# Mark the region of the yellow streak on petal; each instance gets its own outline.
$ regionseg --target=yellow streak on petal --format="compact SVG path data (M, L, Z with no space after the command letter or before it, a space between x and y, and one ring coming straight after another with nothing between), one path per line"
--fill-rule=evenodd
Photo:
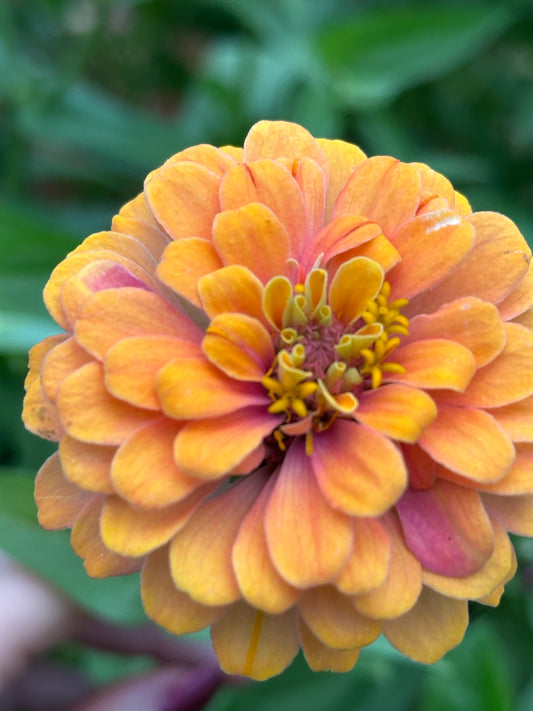
M264 617L264 613L261 611L256 611L250 643L243 670L243 674L248 677L251 673L257 652Z

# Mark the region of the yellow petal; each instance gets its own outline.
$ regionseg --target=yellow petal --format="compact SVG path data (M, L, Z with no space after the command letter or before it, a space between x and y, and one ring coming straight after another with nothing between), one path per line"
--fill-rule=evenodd
M487 410L514 442L533 442L533 396L529 396L509 405Z
M35 484L35 500L38 507L39 522L44 528L54 530L71 527L85 505L92 497L91 493L80 489L65 478L57 451L47 459L38 472Z
M56 406L49 401L44 395L41 385L40 379L33 379L27 390L24 399L22 417L25 427L31 432L42 438L57 442L64 435L64 430Z
M523 313L530 308L533 302L533 262L530 261L527 272L514 289L498 304L498 308L503 320L507 321L512 319Z
M29 352L29 356L28 373L25 379L24 386L27 391L33 381L40 378L40 371L46 355L55 347L69 338L69 334L57 334L46 338L42 341L31 348Z
M52 402L56 401L58 390L64 379L72 372L76 370L80 367L93 360L91 356L82 348L78 344L74 338L69 338L56 345L46 356L43 363L41 378L43 391L47 399Z
M481 485L477 484L476 488L480 491L507 496L511 496L523 494L533 494L533 443L519 443L515 445L516 457L513 465L506 475L496 483Z
M427 389L447 389L461 392L465 390L476 372L476 365L474 357L469 349L453 341L437 338L400 345L394 352L392 358L394 362L399 364L405 369L405 373L384 372L384 381L402 382L417 387Z
M329 289L329 302L336 317L345 325L350 324L362 314L366 307L369 300L373 299L380 291L384 276L383 271L377 263L365 257L354 257L340 266L334 276Z
M262 300L263 286L260 281L248 268L238 265L230 265L203 277L198 281L198 290L204 311L211 318L219 314L229 312L246 314L259 320L266 324L262 308Z
M68 480L82 488L91 491L103 493L114 493L114 488L110 477L111 463L116 451L115 447L95 445L82 442L65 434L59 445L59 453L64 474Z
M391 543L386 529L378 518L355 518L353 522L354 530L354 538L352 551L345 566L335 581L336 587L342 592L349 595L366 593L382 585L387 575L390 558Z
M322 671L345 672L350 671L358 659L360 651L358 648L352 649L334 649L322 643L310 630L303 620L299 619L299 632L302 649L306 660L310 668L314 671Z
M327 160L319 142L303 127L294 123L283 121L259 121L252 126L244 142L244 149L243 160L247 163L260 159L276 159L282 157L297 159L304 156L312 159L327 170Z

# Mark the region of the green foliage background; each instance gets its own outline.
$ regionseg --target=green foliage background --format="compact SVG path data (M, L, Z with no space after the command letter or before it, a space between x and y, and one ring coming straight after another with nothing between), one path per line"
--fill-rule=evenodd
M42 305L41 291L54 265L90 232L105 230L121 204L140 192L144 175L180 149L199 142L240 144L251 124L261 118L295 120L318 136L341 137L359 144L369 154L391 154L406 161L424 161L446 174L478 210L495 209L511 216L531 242L533 235L533 9L528 1L452 0L433 2L418 0L189 0L2 0L0 10L0 546L96 612L126 622L141 618L136 579L90 581L69 547L67 535L42 532L37 525L31 492L33 475L52 448L24 432L19 416L28 347L57 330ZM533 547L527 542L519 544L520 571L497 610L472 608L472 624L463 645L430 669L404 660L382 641L364 651L353 673L345 675L309 674L300 658L283 676L266 683L221 691L209 704L210 711L307 709L414 711L527 711L533 707L533 606L531 594ZM130 670L120 659L99 661L96 654L78 650L71 661L98 680L107 680Z

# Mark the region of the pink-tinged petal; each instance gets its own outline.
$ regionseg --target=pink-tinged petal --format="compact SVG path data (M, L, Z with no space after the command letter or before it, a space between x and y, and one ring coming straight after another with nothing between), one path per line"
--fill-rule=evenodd
M391 543L386 529L379 519L367 518L355 518L353 522L354 530L353 548L348 561L335 582L336 587L342 592L349 595L365 593L382 585L386 579L390 558Z
M432 314L416 316L409 321L409 335L402 338L402 344L433 338L442 338L454 341L463 345L471 351L474 356L478 368L484 366L495 358L504 348L507 336L502 319L496 307L475 297L465 297L444 305Z
M174 336L199 343L204 333L184 314L159 295L130 287L122 289L111 289L96 293L84 303L76 324L75 335L80 345L97 358L102 359L109 348L122 339L135 336L151 335Z
M301 595L301 591L289 585L279 574L272 563L268 549L264 523L265 514L274 481L271 477L266 483L258 498L242 522L233 547L232 556L232 563L239 587L246 601L252 606L271 614L278 614L285 611L291 607Z
M412 443L416 442L423 431L435 418L437 414L437 408L431 397L425 392L412 387L399 384L390 384L364 393L356 412L356 418L363 424L393 439Z
M218 194L220 177L203 166L190 162L185 161L167 164L146 180L144 192L151 210L157 221L173 239L192 237L210 238L213 219L220 210Z
M298 159L304 156L315 160L319 165L327 170L327 159L319 143L306 129L299 125L291 122L279 121L265 121L256 122L248 133L244 143L243 160L247 163L261 159L276 159L284 157L292 159Z
M260 682L281 673L293 660L299 650L299 642L296 613L293 609L278 615L269 615L248 605L243 601L232 606L211 628L211 637L214 649L223 670L229 674L245 675Z
M238 165L230 169L223 179L220 190L220 201L223 210L236 210L251 203L260 203L271 210L284 228L288 237L290 256L298 258L304 246L306 233L307 221L305 206L301 191L296 181L286 168L271 160L260 160L244 165Z
M290 446L277 476L266 512L265 523L268 546L274 565L286 581L296 587L308 587L328 582L338 575L348 559L351 550L353 537L351 521L348 516L332 508L325 500L316 482L309 458L306 454L302 440L295 440Z
M260 381L271 367L275 357L271 336L261 322L254 318L244 314L234 313L223 313L214 317L208 327L202 343L202 349L210 361L229 376L240 381Z
M112 463L111 476L115 488L118 494L134 506L141 508L158 509L181 500L197 488L205 483L186 474L176 465L173 454L174 441L182 425L165 419L161 419L149 424L135 432L117 451Z
M29 354L28 372L24 382L24 387L26 391L34 381L40 380L41 374L41 369L45 358L50 351L58 345L68 340L70 334L59 334L47 337L30 349Z
M382 628L382 622L365 616L358 612L353 605L349 597L341 593L332 586L326 585L306 591L298 602L298 610L313 634L322 642L330 647L338 649L351 649L368 645L378 637Z
M265 476L259 473L240 481L224 492L209 498L197 509L184 528L175 535L170 550L171 574L177 587L188 594L197 602L208 605L222 605L234 602L242 597L232 565L232 549L240 527L244 518L253 505L265 483Z
M156 388L156 379L158 371L164 366L178 358L201 358L201 349L197 344L170 336L144 336L124 338L109 349L104 360L105 384L109 392L114 396L134 406L154 410L160 410L161 406Z
M432 458L449 469L465 477L484 484L498 481L508 472L514 462L515 452L512 442L495 420L483 410L465 407L449 407L442 405L434 422L423 432L418 443Z
M139 240L132 236L111 231L106 231L93 234L87 237L71 254L77 254L84 251L100 249L109 250L126 258L134 262L143 268L147 274L153 275L156 266L156 262L153 256ZM104 285L98 288L106 288Z
M57 400L58 409L65 431L77 440L105 445L119 445L136 430L150 421L155 417L155 413L135 408L111 396L105 387L103 369L100 363L92 362L75 371L64 380L59 390Z
M360 651L358 648L352 649L333 649L321 642L309 629L305 623L300 617L299 624L299 631L300 641L305 658L310 668L314 671L322 671L345 672L350 671L358 659Z
M74 338L69 338L65 341L63 341L50 350L43 361L41 376L41 381L43 392L46 398L52 402L55 402L59 388L66 377L73 372L94 359L82 348L78 344Z
M384 628L384 634L392 645L401 652L415 661L429 664L437 661L448 651L459 644L463 639L468 623L468 606L466 601L451 599L425 587L413 609L397 619L388 621Z
M400 452L390 440L377 432L363 425L339 418L328 430L313 437L313 450L310 461L320 489L329 504L348 514L359 516L378 516L394 504L405 488L407 481L407 474Z
M510 573L516 566L516 558L512 545L506 532L495 520L493 524L494 534L494 549L493 553L484 566L477 572L470 576L459 578L439 575L429 571L423 571L423 578L424 584L441 594L449 597L466 600L479 598L488 595L504 581L506 581Z
M204 312L211 318L222 313L243 313L257 319L266 325L266 320L263 313L262 304L263 285L259 279L247 268L240 265L230 265L203 277L198 281L198 291Z
M265 390L260 384L234 380L228 377L203 357L196 359L181 359L171 362L160 370L157 377L157 390L163 411L170 417L178 419L191 419L222 416L251 405L264 405L270 402Z
M208 144L201 144L189 147L179 152L168 159L163 167L179 162L186 161L196 163L206 168L217 175L222 176L231 166L235 164L236 159L231 157L220 149Z
M421 293L410 304L411 313L428 313L437 309L443 304L464 296L476 296L488 302L498 304L517 286L528 270L531 253L527 244L514 223L502 215L490 212L478 212L465 218L465 222L471 224L475 231L475 240L473 248L453 272L430 292ZM448 247L443 252L454 254Z
M72 529L71 540L72 547L78 556L84 559L84 566L89 576L96 578L101 578L129 574L141 570L143 558L128 558L117 554L109 550L104 544L100 535L100 517L106 497L94 494L89 500L78 517Z
M322 228L324 220L324 212L327 174L314 159L303 157L294 162L292 168L292 173L296 181L299 186L304 200L307 219L307 231L309 235L314 235Z
M137 507L133 507L118 496L109 496L103 506L100 521L100 532L104 543L110 550L125 556L135 557L142 556L167 543L174 534L183 528L201 502L214 491L214 487L206 486L192 492L189 496L174 504L164 508L155 510L143 510Z
M382 234L380 227L375 223L362 216L354 215L347 215L332 220L313 236L306 245L302 256L301 263L306 272L311 270L320 258L325 263L338 255L344 255L347 251L352 250Z
M189 474L206 479L216 479L231 472L263 442L266 437L283 421L282 417L269 415L264 408L247 407L223 417L202 419L185 424L177 436L175 443L175 458L179 467Z
M69 481L83 489L106 494L114 493L114 488L110 477L111 463L116 451L116 447L95 445L82 442L65 434L59 445L59 454L64 475Z
M202 277L215 271L223 266L222 262L212 242L206 239L193 237L188 239L183 239L170 243L165 250L157 270L157 276L176 293L182 296L196 306L201 307L201 303L198 293L198 282Z
M401 260L391 271L388 277L391 284L391 298L412 298L421 293L430 290L444 278L455 270L464 258L471 250L474 243L475 233L472 225L462 219L452 210L444 209L437 212L419 215L398 228L392 240L394 246L401 255ZM442 249L444 243L447 249ZM415 313L421 313L420 308Z
M461 392L465 390L476 372L476 363L471 351L461 344L449 340L436 338L410 343L405 345L401 344L393 353L391 360L401 365L405 369L405 373L384 372L384 381L402 382L412 386L427 389L447 389Z
M487 410L492 415L497 422L514 442L533 442L533 396L529 396L509 405Z
M523 313L533 304L533 262L530 261L528 270L525 275L515 288L497 305L500 312L502 319L506 321L510 320Z
M430 489L434 484L437 476L441 476L443 467L433 459L422 449L417 445L402 444L401 449L405 464L409 474L409 487L415 490L423 490Z
M426 191L434 196L441 197L445 199L449 207L453 208L455 205L455 192L451 183L445 176L435 171L427 165L423 163L414 162L410 164L417 169L421 178L422 191Z
M438 574L454 577L466 577L479 571L493 553L494 546L492 526L478 494L474 491L443 480L437 480L433 488L426 491L418 491L408 490L396 506L408 546L425 568Z
M336 200L333 217L350 214L363 215L378 223L386 236L390 236L405 222L414 217L419 203L421 190L421 179L416 168L387 156L375 156L364 161L355 168Z
M366 156L360 148L354 145L341 140L318 139L318 143L326 155L329 167L329 183L326 198L324 221L328 222L331 218L334 205L339 193L344 186L354 169L357 165L366 159Z
M482 500L484 505L490 516L494 518L507 530L518 535L530 537L533 536L533 494L513 496L504 496L488 494L482 494Z
M379 292L383 283L384 274L380 266L375 262L365 257L354 257L340 266L332 279L329 289L329 302L336 317L346 326L355 321L364 311L369 301L374 299Z
M141 597L146 614L155 622L173 634L178 635L196 632L215 622L227 608L223 606L204 606L194 601L185 593L177 589L170 575L169 558L169 551L167 545L149 554L143 567L141 578Z
M91 493L80 489L65 478L58 453L54 452L42 465L37 475L35 483L35 499L38 509L38 515L40 526L50 530L57 530L71 527L85 505L92 497Z
M414 606L422 588L421 565L405 544L403 535L397 521L390 515L385 521L391 544L390 553L390 559L386 579L381 586L369 592L354 596L352 601L356 608L364 615L378 619L391 619L404 614Z
M246 267L265 284L272 278L287 271L287 261L290 256L289 240L285 228L270 208L258 203L251 203L234 210L227 210L217 215L213 225L213 243L221 260L224 265L240 265Z
M41 385L40 378L32 381L26 392L23 404L22 419L26 429L44 439L56 442L60 440L64 433L64 428L55 405L50 402L44 395Z

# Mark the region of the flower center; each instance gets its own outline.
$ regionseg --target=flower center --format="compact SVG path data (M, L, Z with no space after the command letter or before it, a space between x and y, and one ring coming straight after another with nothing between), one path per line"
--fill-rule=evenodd
M275 414L285 413L285 421L274 435L282 450L285 436L305 435L308 454L312 449L312 434L328 428L337 417L352 417L358 406L358 394L366 389L380 387L385 372L404 372L403 366L388 359L400 341L400 335L408 333L408 320L400 311L407 303L406 299L390 300L390 285L383 278L381 267L367 258L355 257L344 265L345 269L340 275L336 274L329 289L327 272L320 268L312 269L304 283L293 286L286 277L275 277L266 285L263 297L263 311L276 330L274 337L276 356L269 371L262 381L272 401L268 411ZM368 272L372 281L367 285L349 281L354 275L364 277Z

